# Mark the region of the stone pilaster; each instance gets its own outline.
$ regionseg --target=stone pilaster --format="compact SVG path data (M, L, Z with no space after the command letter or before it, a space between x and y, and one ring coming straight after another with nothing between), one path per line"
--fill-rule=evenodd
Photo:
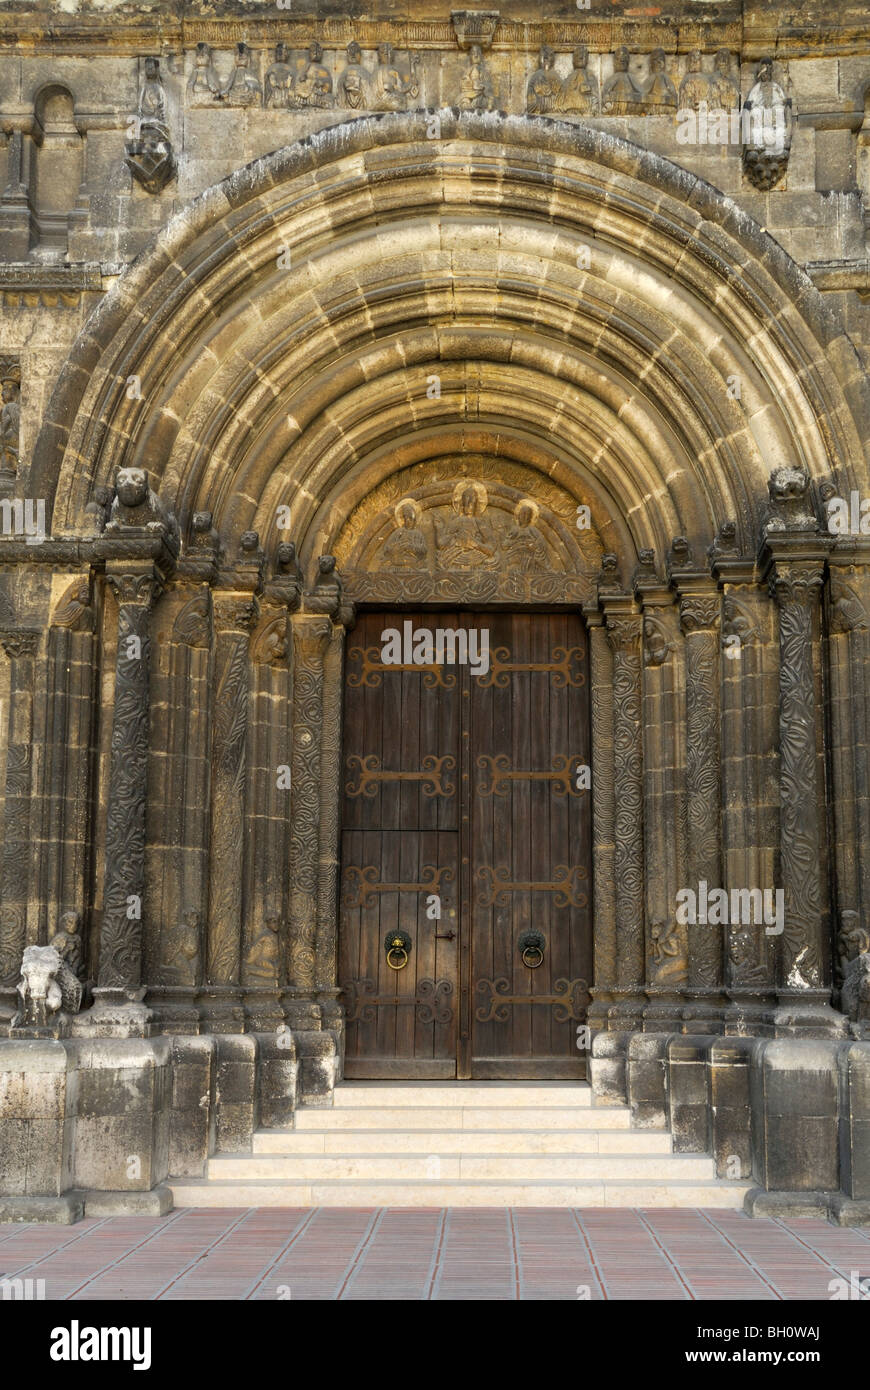
M34 631L17 630L0 633L0 643L10 663L9 704L6 728L2 733L7 742L2 860L2 879L0 883L0 997L6 1006L14 1007L22 953L27 940L27 921L31 856L31 816L34 666L40 635Z
M836 977L838 985L846 962L870 948L870 843L864 830L870 818L870 748L867 741L870 724L870 567L866 562L867 542L853 541L841 552L842 540L829 560L830 583L827 589L827 637L830 679L831 768L833 787L833 845L836 891Z
M210 1026L215 1031L244 1031L244 1016L241 1004L240 974L243 909L246 775L249 716L249 637L258 615L258 605L250 589L221 589L213 594L214 618L213 714L211 758L211 824L210 883L206 963Z

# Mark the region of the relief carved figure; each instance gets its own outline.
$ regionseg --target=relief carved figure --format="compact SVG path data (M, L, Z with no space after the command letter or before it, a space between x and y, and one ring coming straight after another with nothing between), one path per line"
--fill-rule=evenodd
M183 914L181 921L169 929L164 946L164 961L160 968L161 983L171 985L192 985L197 983L200 957L200 934L199 930L200 914L195 911L188 911Z
M140 87L138 109L133 135L125 141L125 162L134 177L149 193L158 194L176 173L176 164L166 114L166 99L157 58L150 57L145 60L143 80Z
M223 94L220 80L214 65L211 46L204 42L198 42L194 58L194 67L187 86L188 98L192 105L210 104L211 102L221 100Z
M20 459L20 372L17 366L9 366L4 369L0 378L2 385L2 408L0 408L0 477L13 478L17 476Z
M275 61L267 70L264 80L264 104L265 108L288 109L294 105L294 88L295 76L294 71L287 59L286 44L279 42L275 49Z
M252 944L248 954L245 971L247 981L252 984L273 985L278 981L280 970L280 923L278 917L270 917Z
M614 55L614 73L604 85L602 96L602 110L605 115L627 115L638 114L641 101L641 94L629 72L630 55L628 48L623 45L616 49Z
M293 98L296 106L321 109L330 108L333 104L333 87L331 75L323 63L323 48L317 40L313 40L307 50L307 60L303 59L294 84Z
M532 74L527 84L526 106L528 114L545 114L560 109L563 92L563 84L555 69L555 53L549 46L545 45L541 48L539 66Z
M714 75L711 82L708 103L711 109L730 111L740 106L740 89L731 76L732 59L728 49L722 48L717 51L714 60Z
M248 45L240 41L236 46L234 69L223 89L223 97L230 106L242 107L260 105L262 93L260 83L255 74L251 72L250 67L252 53Z
M347 47L347 64L336 85L336 101L338 106L352 110L366 110L370 103L370 79L369 74L362 64L362 52L359 43L352 41Z
M563 85L560 108L564 112L574 114L597 114L599 107L599 92L597 79L588 72L588 48L582 44L574 49L572 58L573 68Z
M442 569L470 570L492 567L496 554L496 541L489 519L484 515L488 502L486 488L480 483L463 479L457 484L453 494L454 517L447 520L435 519L435 532L438 551L438 566Z
M766 191L774 187L785 173L790 152L792 117L791 100L773 77L773 60L765 57L759 64L755 82L744 103L744 134L743 167L748 180L759 190Z
M493 109L494 103L493 86L481 45L474 42L469 48L468 61L461 80L459 106L461 110L488 111Z
M62 914L59 920L57 933L52 937L50 944L77 978L81 976L83 960L83 955L80 914L74 911L69 911Z
M662 48L656 48L650 56L650 74L642 89L641 98L644 111L648 114L669 114L677 109L677 93L673 83L666 70L666 54Z
M393 49L391 43L384 43L378 46L378 64L375 76L376 108L381 111L404 111L408 109L408 98L417 99L420 90L413 54L411 60L412 72L408 74L402 73L395 64Z
M383 559L388 567L396 569L416 568L426 564L428 550L425 537L418 524L419 518L419 506L413 498L404 498L396 506L394 514L397 528L391 535L384 546Z
M116 475L115 496L111 506L110 516L105 528L107 533L120 532L128 528L145 529L149 531L159 531L168 530L173 533L177 530L174 516L165 510L149 484L146 470L138 468L119 468Z
M524 573L548 569L548 558L546 544L536 525L540 510L537 503L527 498L519 501L514 510L514 521L505 534L503 544L503 557L510 567Z
M712 106L711 97L712 84L709 76L702 71L702 58L700 50L695 49L688 56L687 70L679 89L679 109L698 111L702 105Z

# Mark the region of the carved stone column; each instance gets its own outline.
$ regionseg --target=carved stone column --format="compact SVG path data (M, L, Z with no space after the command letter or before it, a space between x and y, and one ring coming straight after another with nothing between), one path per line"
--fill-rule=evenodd
M617 941L614 863L615 854L614 837L615 800L614 796L613 695L613 656L601 613L590 605L584 610L590 647L592 750L593 874L594 908L594 981L592 991L593 1002L588 1012L588 1022L593 1028L605 1025L617 978Z
M720 602L719 593L680 591L680 622L685 644L686 676L686 787L687 813L686 884L697 892L699 882L706 882L708 889L721 888L721 780L720 776L719 641ZM696 923L688 925L688 992L699 1004L690 1006L692 1018L703 1018L707 1028L723 1003L723 931L721 925Z
M27 940L27 919L31 857L31 799L34 663L40 636L36 631L8 631L0 634L0 642L10 662L10 697L6 728L1 733L7 742L2 861L2 879L0 883L0 983L3 987L0 997L7 1006L15 1007L15 992L23 950Z
M825 553L814 538L768 538L767 549L770 558L769 583L778 605L780 644L780 862L785 901L784 930L779 940L778 1007L774 1021L778 1032L836 1030L838 1021L829 1006L831 973L829 921L825 885L827 851L822 733L820 718L821 690L817 683L814 647L819 635L819 608Z
M289 938L289 971L294 993L302 999L313 999L316 982L322 760L324 661L334 627L328 615L305 613L292 617L294 662L293 679L293 713L291 879Z
M145 823L149 726L150 614L162 586L162 576L152 563L108 562L106 580L118 601L118 635L108 795L103 903L98 974L99 995L106 1004L124 1003L141 985L142 949L142 911L145 883Z
M614 878L617 931L616 1002L610 1012L611 1020L628 1029L641 1026L645 961L644 918L643 763L641 712L641 615L633 611L631 599L608 599L605 604L608 639L613 653L613 724L615 813L614 828Z

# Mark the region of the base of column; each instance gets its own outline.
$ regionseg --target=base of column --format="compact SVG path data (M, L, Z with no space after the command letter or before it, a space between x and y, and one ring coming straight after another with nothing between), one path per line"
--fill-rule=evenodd
M93 989L94 1003L90 1009L72 1019L70 1031L72 1036L78 1038L110 1037L115 1038L145 1038L151 1036L152 1011L142 1002L145 994L144 988L98 987Z

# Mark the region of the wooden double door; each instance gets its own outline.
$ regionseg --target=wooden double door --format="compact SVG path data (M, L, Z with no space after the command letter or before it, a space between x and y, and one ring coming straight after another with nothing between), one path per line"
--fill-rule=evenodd
M555 1078L585 1074L577 1032L585 1020L591 971L591 830L589 682L585 629L576 613L459 612L363 612L349 638L345 675L339 974L347 1016L346 1074L354 1078ZM438 632L470 635L471 654L480 656L487 640L489 660L438 662ZM463 657L461 638L443 638L444 657Z

